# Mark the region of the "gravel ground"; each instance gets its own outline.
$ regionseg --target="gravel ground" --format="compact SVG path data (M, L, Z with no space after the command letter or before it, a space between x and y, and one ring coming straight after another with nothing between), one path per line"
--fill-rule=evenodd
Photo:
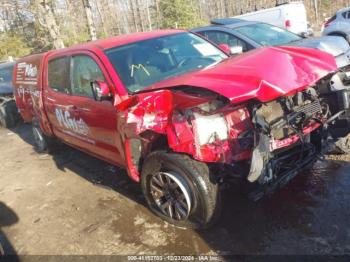
M30 125L23 125L13 130L0 129L1 158L0 173L0 242L4 247L6 253L25 255L47 255L64 254L68 255L103 254L129 255L142 254L154 255L177 254L185 255L272 254L350 254L350 156L331 156L325 161L316 163L314 167L297 176L289 185L272 196L256 203L250 201L240 194L231 190L224 191L224 208L222 217L218 225L206 231L187 230L176 228L160 220L147 209L138 184L131 181L124 172L67 146L63 146L60 151L52 155L39 155L33 150Z

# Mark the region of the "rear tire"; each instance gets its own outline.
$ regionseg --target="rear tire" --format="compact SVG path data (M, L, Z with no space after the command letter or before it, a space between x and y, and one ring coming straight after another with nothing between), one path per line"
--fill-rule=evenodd
M10 100L2 103L0 107L0 125L6 128L10 128L15 126L17 123L19 119L19 116L16 104L14 100Z
M37 119L33 119L32 124L32 129L34 140L34 146L35 150L39 153L48 153L54 151L55 148L56 150L56 142L54 138L49 137L45 135L40 126L40 124L38 120Z
M194 160L186 155L172 153L168 153L163 151L155 151L146 158L142 170L141 183L142 191L151 210L160 217L170 223L180 227L191 228L203 228L208 227L214 223L220 215L221 207L221 199L218 185L214 177L212 176L208 167L205 163Z

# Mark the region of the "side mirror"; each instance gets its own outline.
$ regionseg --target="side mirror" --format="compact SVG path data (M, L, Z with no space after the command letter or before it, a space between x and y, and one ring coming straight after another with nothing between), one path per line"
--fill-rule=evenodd
M97 81L91 82L92 91L95 99L97 101L111 100L112 95L109 88L107 83L106 82L95 80Z
M229 45L222 43L224 44L219 44L218 46L225 54L229 55L231 54L231 50L229 49L231 49Z
M243 47L241 46L233 46L235 47L231 47L230 50L230 54L233 55L238 55L243 53Z

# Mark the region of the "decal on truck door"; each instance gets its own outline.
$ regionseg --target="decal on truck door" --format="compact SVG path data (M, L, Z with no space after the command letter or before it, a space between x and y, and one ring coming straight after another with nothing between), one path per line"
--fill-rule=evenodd
M34 86L37 85L38 81L37 77L38 75L38 66L34 64L30 64L25 62L22 62L17 65L17 69L16 80L17 84L34 85Z
M58 108L56 108L55 111L56 117L60 126L70 130L77 134L81 135L86 136L89 134L89 128L83 119L79 118L79 119L72 118L69 112Z

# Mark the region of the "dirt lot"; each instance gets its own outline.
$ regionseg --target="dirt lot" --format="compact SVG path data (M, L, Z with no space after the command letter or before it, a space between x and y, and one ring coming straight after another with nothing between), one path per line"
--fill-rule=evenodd
M146 208L139 186L131 181L124 172L66 146L54 155L39 155L32 149L31 129L29 125L23 125L13 130L0 129L1 158L0 173L0 240L7 253L26 254L180 254L337 254L350 253L350 156L344 157L317 163L313 169L305 172L293 180L288 186L271 197L256 203L251 202L238 193L227 190L224 194L224 212L219 224L208 231L198 231L178 229L161 221Z

